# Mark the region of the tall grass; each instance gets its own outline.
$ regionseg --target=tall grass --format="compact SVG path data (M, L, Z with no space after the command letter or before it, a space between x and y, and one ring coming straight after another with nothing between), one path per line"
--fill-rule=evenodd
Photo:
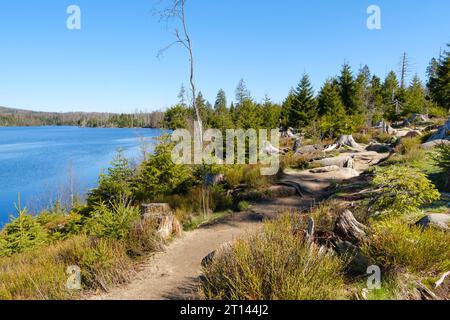
M372 225L372 231L367 242L363 245L362 249L367 256L377 264L387 269L395 270L400 268L414 274L427 276L434 275L450 270L450 233L435 229L423 229L419 227L407 225L401 218L391 218L382 221L376 222Z
M296 234L296 226L302 222L299 218L290 215L286 215L273 222L265 222L263 233L251 235L247 238L240 240L230 247L223 250L204 271L203 293L207 299L256 300L264 299L275 300L313 300L345 298L343 269L345 263L330 253L321 251L318 247L309 245L303 240L301 235Z

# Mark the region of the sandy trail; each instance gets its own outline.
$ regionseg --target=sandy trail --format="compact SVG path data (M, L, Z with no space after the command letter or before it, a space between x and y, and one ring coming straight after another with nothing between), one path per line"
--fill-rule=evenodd
M199 298L199 277L201 273L201 262L204 257L224 244L261 228L263 218L273 218L283 212L298 212L306 211L321 201L324 191L334 181L342 181L352 177L347 175L347 171L344 169L337 173L311 174L308 170L302 171L288 171L283 178L298 183L301 187L310 191L307 195L282 198L267 202L255 203L249 213L235 214L222 220L213 225L185 233L182 237L175 240L168 246L164 252L159 253L147 260L132 282L125 286L115 288L106 294L93 296L92 299L99 300L169 300L176 299L187 300ZM355 157L356 167L360 173L388 156L388 154L381 154L362 152Z
M204 257L224 244L257 229L262 225L260 219L249 214L236 214L213 225L185 233L182 237L175 240L168 246L164 252L158 253L148 260L131 283L123 287L115 288L105 295L91 297L95 300L166 300L179 299L188 300L198 298L198 288L199 282L198 278L201 274L201 262Z

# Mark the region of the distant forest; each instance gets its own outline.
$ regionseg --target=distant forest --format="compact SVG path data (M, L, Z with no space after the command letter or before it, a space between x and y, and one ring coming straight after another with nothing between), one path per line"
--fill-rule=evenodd
M40 112L0 107L0 126L62 126L66 125L70 126L91 127L124 128L140 127L145 128L163 128L164 112L152 112L150 113L138 112L131 114L97 113L74 112L66 113Z

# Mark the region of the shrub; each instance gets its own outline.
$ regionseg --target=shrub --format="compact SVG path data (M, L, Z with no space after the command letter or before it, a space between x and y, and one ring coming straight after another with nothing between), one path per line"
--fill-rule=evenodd
M240 165L230 165L225 167L224 174L224 179L227 184L232 188L233 188L243 183L244 170L244 166Z
M171 152L173 148L173 144L167 141L168 137L162 137L159 145L156 146L154 154L141 164L137 171L133 186L136 198L141 201L152 200L161 196L181 193L185 193L193 183L191 173L187 166L173 163Z
M253 189L257 189L266 185L270 184L271 178L270 176L265 176L261 175L261 166L257 165L249 165L245 167L243 177L244 182L247 186L249 188Z
M111 167L107 171L107 173L100 174L98 185L88 196L88 202L91 206L101 202L105 202L116 201L124 197L131 198L133 194L131 183L134 175L134 171L120 149L119 150L111 163Z
M436 164L442 171L444 173L448 176L450 176L450 145L442 144L436 147L437 154L434 157Z
M450 233L435 229L424 229L406 224L402 219L396 218L391 218L386 220L375 222L372 226L368 241L363 246L363 252L377 264L387 269L394 269L403 268L412 273L423 275L435 275L441 272L449 271L450 265Z
M250 209L251 206L250 205L247 201L242 201L238 203L238 209L240 212L244 212Z
M436 200L440 199L440 194L432 183L423 172L416 168L404 166L393 166L378 168L373 183L379 191L373 203L374 209L380 211L385 214L401 214L416 213L419 207L425 204L428 204Z
M127 252L129 256L134 257L139 256L143 256L148 253L156 252L162 250L163 245L163 241L157 231L157 227L154 220L150 219L136 220L131 227L125 242L127 247Z
M94 207L94 211L92 213L92 217L88 220L86 228L89 234L100 238L105 237L120 240L128 236L128 234L132 225L140 216L140 212L139 208L132 206L129 202L121 201L120 202L112 203L108 206L104 202Z
M419 137L416 137L412 138L402 138L401 141L400 145L396 148L396 151L400 153L403 156L402 159L403 162L410 162L415 160L421 157L423 153L423 151L421 147L421 138Z
M0 299L46 300L51 299L70 299L79 298L83 291L67 290L66 283L68 279L67 268L71 266L78 266L81 270L83 289L106 289L111 286L122 283L129 279L129 272L132 266L131 261L126 255L124 246L118 242L105 239L93 240L81 235L44 247L38 251L28 251L9 257L0 258Z
M224 249L218 254L210 265L204 269L203 293L207 299L246 300L279 300L337 299L345 297L343 272L344 264L340 259L329 253L319 253L319 249L315 246L311 247L293 231L299 222L297 217L286 215L273 222L265 222L263 233L252 235L245 239L239 240L232 246Z
M26 209L19 210L18 217L8 224L5 227L0 234L0 256L9 256L29 250L42 245L47 241L47 235L43 227L37 222L35 218L27 214Z

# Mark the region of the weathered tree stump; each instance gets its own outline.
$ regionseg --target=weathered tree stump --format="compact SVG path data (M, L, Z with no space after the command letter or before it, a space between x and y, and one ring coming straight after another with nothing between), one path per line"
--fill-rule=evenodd
M354 139L352 135L342 135L337 139L336 143L330 146L323 151L327 152L334 151L334 150L345 147L351 148L359 150L362 150L362 148Z
M343 240L348 241L354 244L357 244L362 242L366 236L366 232L365 231L366 227L362 224L357 221L353 215L349 210L345 210L344 212L340 214L336 222L334 232L338 236Z
M145 220L150 219L156 222L157 227L157 231L161 238L166 240L174 235L179 237L182 233L182 227L180 223L173 213L172 209L170 207L167 203L153 203L151 204L145 204L142 206L143 212L143 219Z

